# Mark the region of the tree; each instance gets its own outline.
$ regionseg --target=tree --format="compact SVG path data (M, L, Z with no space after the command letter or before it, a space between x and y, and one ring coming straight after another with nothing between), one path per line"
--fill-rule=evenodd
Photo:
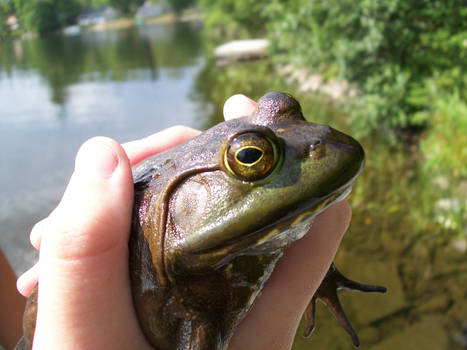
M77 1L71 0L38 0L34 1L22 0L14 0L14 3L18 16L25 31L28 31L42 33L54 31L74 22L74 20L81 10L81 6Z
M269 0L200 0L199 5L205 10L206 16L206 27L211 37L219 37L223 42L227 39L236 39L244 37L248 38L260 34L264 34L265 25L268 20L264 10L268 7ZM178 0L170 0L170 2Z
M0 2L0 39L4 39L8 36L10 31L7 23L7 19L9 15L8 7L6 6L4 2Z
M123 13L127 13L134 12L138 6L142 5L144 2L144 0L108 0L108 4L114 7Z
M399 130L403 128L418 128L430 122L428 111L433 108L429 91L433 85L443 89L460 91L462 99L466 100L467 46L465 40L467 33L467 8L462 0L412 0L384 0L378 1L356 0L336 0L322 1L296 0L292 1L274 0L268 7L270 22L269 26L272 48L283 60L308 69L326 74L333 78L346 79L356 86L361 92L349 109L352 123L367 131L374 129L385 130Z
M194 4L195 2L195 0L168 0L169 3L173 10L177 13L181 13L182 10Z

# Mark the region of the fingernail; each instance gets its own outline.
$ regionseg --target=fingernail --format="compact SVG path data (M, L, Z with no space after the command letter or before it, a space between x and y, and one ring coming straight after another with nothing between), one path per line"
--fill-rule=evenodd
M225 119L228 120L240 117L247 116L252 114L256 106L256 102L252 100L246 96L241 94L237 94L232 96L225 102L223 111Z
M46 218L42 220L35 224L31 231L30 236L30 241L33 247L37 249L41 248L40 247L40 244L45 228L46 230L48 218Z
M75 163L75 171L93 176L104 177L110 177L115 170L119 162L119 158L112 148L100 142L91 139L82 145L77 155Z
M22 295L26 297L28 297L31 295L34 288L37 282L38 278L38 263L34 265L28 270L21 275L19 277L17 280L16 285L18 292Z

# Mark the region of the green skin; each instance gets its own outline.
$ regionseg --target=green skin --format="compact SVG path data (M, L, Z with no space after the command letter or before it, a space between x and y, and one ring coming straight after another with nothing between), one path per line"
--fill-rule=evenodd
M289 95L272 91L261 98L253 115L221 123L182 145L147 161L135 171L135 196L134 217L130 247L130 271L135 305L141 325L148 340L158 349L225 349L234 329L247 312L288 245L301 237L310 229L313 217L349 192L363 165L365 153L357 141L327 126L306 122L302 115L299 103ZM234 138L246 132L255 132L270 139L276 146L273 169L261 179L250 181L239 177L226 163L226 151ZM310 308L310 320L315 311Z
M272 91L261 98L253 115L224 122L179 146L146 161L134 170L135 194L132 229L129 243L131 284L135 306L140 324L148 341L158 350L179 349L206 350L225 349L235 328L248 311L288 245L309 231L314 217L328 206L346 196L363 166L364 152L359 143L352 138L327 126L306 122L302 115L299 103L289 95ZM358 346L358 338L350 326L339 304L336 291L341 288L383 292L385 288L362 285L346 279L332 265L324 281L311 301L305 315L308 321L306 335L310 334L314 325L314 307L316 298L321 298L328 306L351 336L354 344ZM33 336L35 321L35 292L25 313L25 334L17 349L27 349ZM264 151L257 164L255 156L243 158L235 150L252 147ZM252 134L261 142L257 144L248 139L239 141L239 135ZM263 148L264 144L270 144L270 149Z

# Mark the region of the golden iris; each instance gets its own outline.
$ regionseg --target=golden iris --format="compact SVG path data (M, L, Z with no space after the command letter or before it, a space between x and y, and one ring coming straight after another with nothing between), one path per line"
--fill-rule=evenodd
M277 148L273 141L267 137L259 133L253 132L246 132L246 133L236 136L230 143L224 155L225 166L231 173L237 177L247 181L256 181L264 178L271 173L277 161L278 156Z

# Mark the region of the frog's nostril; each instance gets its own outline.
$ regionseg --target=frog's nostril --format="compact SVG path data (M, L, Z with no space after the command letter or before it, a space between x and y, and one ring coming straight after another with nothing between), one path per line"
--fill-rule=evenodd
M316 140L312 140L309 145L309 156L315 158L319 158L323 155L325 150L324 143L319 139L314 139Z
M321 144L321 140L317 139L319 140L313 140L310 144L309 149L310 147L310 152L311 152L317 149Z

